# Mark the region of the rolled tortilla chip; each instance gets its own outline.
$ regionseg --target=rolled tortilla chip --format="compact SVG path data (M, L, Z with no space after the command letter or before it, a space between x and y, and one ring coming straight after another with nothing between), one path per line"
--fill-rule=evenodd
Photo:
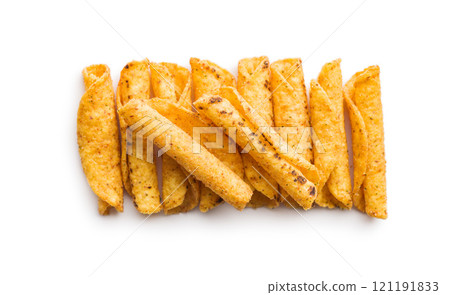
M269 89L270 72L269 67L269 59L263 55L262 57L248 58L240 60L238 66L238 72L237 89L240 94L256 111L269 125L267 126L273 126L273 110L271 98L271 93ZM277 184L274 179L261 168L258 165L249 154L243 153L241 155L243 160L245 173L246 177L254 188L270 199L274 199L277 195L275 188L277 188ZM259 173L264 173L265 178L262 178ZM255 169L262 172L257 173Z
M225 132L230 132L231 128L236 128L236 141L239 146L244 149L250 144L249 154L257 161L259 165L269 173L303 208L310 209L316 196L316 189L313 183L306 179L298 168L287 161L263 135L259 132L257 127L253 126L250 122L244 119L242 114L226 99L219 96L211 96L205 96L195 102L193 102L198 111L208 117L218 126L224 128Z
M205 121L197 114L183 108L178 105L155 98L150 101L149 105L158 112L191 136L194 136L193 132L196 127L211 127L214 125L208 121L210 120ZM209 151L231 169L240 177L242 178L244 174L244 169L241 157L238 153L230 152L227 143L231 140L225 135L223 135L223 141L224 145L222 147L210 148ZM215 194L209 189L200 183L200 201L199 208L201 212L206 212L213 208L219 204L222 203L219 196ZM215 134L203 133L200 138L200 143L202 144L215 141Z
M312 147L311 136L303 136L305 132L309 132L310 122L309 118L307 96L301 59L291 58L277 61L271 64L271 85L273 100L272 98L273 105L275 126L279 127L293 127L298 129L296 133L289 135L288 144L290 149L296 149L307 161L311 162L313 158L312 155ZM283 128L281 128L280 133L283 138L288 138L288 135L283 134Z
M123 209L123 192L122 179L120 165L120 152L119 133L115 109L114 92L109 68L105 65L92 65L85 68L82 73L84 78L86 91L80 101L77 118L77 138L82 166L89 184L94 193L98 196L99 213L103 215L108 213L108 205L112 206L122 213Z
M193 151L192 147L194 143L192 137L149 106L145 101L136 99L131 101L119 110L119 114L123 116L126 123L130 126L142 119L147 119L145 128L149 128L154 122L160 124L143 135L145 140L152 135L155 128L158 129L159 126L166 126L170 127L159 131L160 134L154 138L154 142L160 149L166 146L166 138L171 138L170 147L165 153L173 158L185 169L226 201L237 209L242 210L251 198L252 190L242 179L229 168L206 149L202 148L198 153Z
M197 58L191 58L190 62L192 74L192 79L194 94L194 101L206 94L211 94L217 89L222 86L229 86L236 87L236 82L234 77L230 72L207 60L200 60ZM216 196L206 189L201 189L200 205L200 209L202 212L206 212L221 203Z
M352 99L354 90L354 79L353 79L347 83L345 89L344 96L348 112L351 125L352 133L353 166L354 174L352 197L354 206L360 211L365 212L365 207L364 196L361 189L367 171L368 149L368 144L367 131L362 117L358 109L351 99ZM358 76L354 76L355 79Z
M307 98L301 59L290 58L277 61L271 64L271 77L270 82L272 93L272 98L275 126L280 127L291 127L289 128L279 128L279 133L288 143L288 148L302 155L307 162L312 162L312 145L309 127L310 127ZM282 201L287 207L292 207L292 200L285 191L281 190ZM293 128L297 130L291 134Z
M160 211L161 207L157 176L156 165L131 155L126 155L126 123L119 115L119 121L121 126L122 142L122 169L124 185L133 199L138 211L144 214L152 214ZM117 104L118 108L122 107L130 100L134 98L142 98L148 100L150 99L150 73L148 68L149 60L133 61L127 64L122 70L117 92Z
M229 86L236 87L236 82L233 75L226 70L211 62L207 60L200 60L197 58L191 58L190 61L192 75L194 94L194 101L198 99L204 95L212 92L213 90L223 86Z
M338 146L338 138L336 135L339 131L339 122L333 105L328 97L328 96L321 86L316 80L312 80L310 87L310 97L311 121L315 137L313 150L314 154L314 165L322 172L321 181L317 187L319 193L316 202L319 206L326 207L330 207L330 204L335 204L330 200L325 200L332 195L321 192L322 188L324 187L331 173L335 168L337 161L339 151Z
M184 92L186 94L183 90L186 86L190 88L190 85L186 85L190 79L190 74L189 70L176 64L170 63L150 63L151 79L151 83L154 95L159 98L167 100L173 103L177 103L178 100ZM166 155L162 155L162 196L164 212L167 213L172 209L182 204L187 192L187 186L181 184L185 181L185 175L181 167L172 159Z
M379 66L372 66L357 74L356 77L351 79L346 85L347 91L351 96L352 100L362 116L367 133L368 145L368 152L366 174L363 181L362 190L364 195L365 211L369 216L383 219L387 218L386 174L386 167L384 145L384 133L379 71ZM352 151L356 154L360 153L359 147L364 148L364 144L356 146L357 150Z
M326 93L332 104L337 114L339 131L336 135L338 142L338 149L337 162L335 168L331 173L327 181L327 185L336 202L335 202L341 209L349 209L352 207L351 188L351 181L349 167L347 147L344 118L344 104L342 78L340 66L341 59L337 59L324 65L318 77L318 82Z
M252 196L251 200L250 201L247 205L247 207L255 209L263 207L267 207L267 208L271 209L275 208L279 206L279 203L278 198L272 199L267 198L264 194L258 191L255 191ZM294 203L296 203L295 200Z
M215 92L215 94L226 99L238 111L242 118L246 120L248 124L259 130L264 137L275 149L279 153L281 157L285 159L300 170L306 178L315 184L319 184L320 176L318 169L312 164L304 159L305 158L291 149L287 149L287 142L274 130L270 128L263 128L266 126L270 126L239 94L233 87L222 87Z
M188 184L188 189L182 204L179 206L165 212L168 215L173 214L184 213L189 211L195 208L199 203L200 196L200 192L199 183L194 176L193 176L185 170L183 169L184 172L187 178Z

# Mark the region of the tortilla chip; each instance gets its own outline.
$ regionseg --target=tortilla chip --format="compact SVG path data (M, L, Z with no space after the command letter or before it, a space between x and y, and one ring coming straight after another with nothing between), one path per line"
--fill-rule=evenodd
M134 155L126 155L126 130L127 126L125 121L119 115L119 120L121 125L122 139L122 171L128 171L128 179L123 178L126 187L129 180L131 195L139 212L145 214L152 214L161 211L160 195L158 187L156 165L135 157ZM150 73L148 68L149 64L147 59L142 61L133 61L127 64L122 71L118 87L117 102L118 109L130 100L134 98L150 99ZM124 163L124 156L127 161Z
M237 89L240 94L258 113L269 125L267 126L273 126L273 111L271 97L271 93L269 89L270 72L269 69L269 61L267 57L263 56L262 57L248 58L240 60L238 66L238 74ZM276 182L268 174L264 172L268 182L264 179L255 171L255 167L259 171L264 171L252 158L250 155L243 153L242 156L246 177L255 189L261 192L272 200L278 193L273 189L277 187Z
M190 74L189 70L176 64L170 63L150 63L151 75L151 83L154 94L159 98L175 103L183 96L190 95ZM174 208L182 204L187 191L187 187L181 183L185 181L185 175L181 167L167 155L162 155L162 161L163 165L162 174L162 193L163 205L165 213Z
M200 60L197 58L191 58L190 61L192 73L192 80L194 92L194 101L206 94L210 94L218 88L222 86L236 86L236 82L234 77L231 73L215 64L207 60ZM200 206L203 211L201 212L205 212L213 208L217 205L221 204L221 202L217 201L217 196L215 196L209 191L205 190L201 190L201 203L205 206ZM206 205L213 206L211 207L206 207Z
M178 100L178 104L182 107L186 109L191 110L192 108L192 79L190 74L186 83L185 87Z
M296 58L290 58L277 61L271 64L271 78L270 82L272 91L272 97L275 126L280 127L288 127L297 128L296 133L287 135L284 128L280 128L279 132L281 136L287 140L290 149L295 150L303 156L308 162L312 162L312 147L311 136L303 136L305 132L310 132L306 128L310 127L310 122L309 118L307 97L301 60Z
M247 205L247 207L255 209L257 208L264 207L271 209L275 208L279 206L279 202L277 198L271 199L267 198L265 195L258 191L255 191L250 201Z
M336 207L335 203L335 199L331 194L329 190L327 185L325 185L319 192L317 197L315 201L315 203L321 207L331 208L329 209L331 209Z
M342 76L340 68L341 59L337 59L324 65L318 77L318 82L326 93L332 104L337 116L339 131L336 135L338 144L337 162L335 168L331 173L327 181L328 188L336 200L336 204L343 209L348 209L352 208L351 185L347 147L344 118L344 104L342 80Z
M352 130L353 165L354 175L352 196L354 205L358 210L365 212L365 207L364 196L361 189L366 175L368 155L368 142L367 131L362 117L358 109L352 100L354 93L354 78L347 82L345 87L344 96L348 112Z
M114 92L109 68L105 65L92 65L85 68L82 73L84 78L86 91L80 101L77 117L77 138L82 166L90 187L100 200L98 202L100 214L107 214L108 210L108 205L115 207L118 211L123 212L123 192L122 179L120 165L120 152L119 133L115 109Z
M331 173L335 168L337 162L338 152L338 139L336 135L339 131L339 125L335 110L331 102L326 93L316 80L312 80L310 87L310 95L311 121L315 136L316 136L313 149L314 155L314 165L322 172L321 181L317 187L319 192L322 190ZM323 203L322 198L328 195L321 195L318 204Z
M182 204L179 206L165 212L166 215L181 213L184 213L189 211L193 209L199 204L200 194L200 182L196 180L194 176L190 175L187 171L183 169L188 181L188 189Z
M189 79L190 79L190 74L189 70L176 64L170 63L150 63L151 79L151 83L154 95L156 97L163 99L167 99L173 102L177 102L181 96L184 91Z
M230 86L235 87L236 85L235 78L231 73L215 64L207 60L200 60L197 58L191 58L190 61L192 75L194 94L194 101L206 94L210 94L213 90L222 86Z
M354 90L348 90L348 93L353 93L352 100L361 114L367 131L368 147L368 151L366 175L362 184L363 189L365 208L366 213L371 216L384 219L387 218L386 174L386 167L384 145L384 134L380 84L379 71L379 66L372 66L357 74L357 78L349 80L354 82ZM361 150L357 149L354 153L358 154ZM351 84L347 84L348 88L352 88Z
M181 205L183 202L188 189L187 184L184 184L186 177L183 171L176 161L169 157L163 155L162 160L162 185L163 207L165 212L176 207Z
M284 159L271 143L267 141L263 135L257 131L258 128L253 125L248 121L244 119L242 114L226 99L219 96L212 96L205 96L195 102L194 105L198 111L211 119L217 126L224 127L225 132L229 132L230 128L236 128L236 142L241 148L245 148L249 144L253 147L249 149L249 153L258 163L264 169L305 209L310 209L316 196L316 189L313 183L307 180L299 169Z
M261 133L264 137L274 148L279 154L281 158L283 158L300 170L307 179L315 184L318 184L320 180L320 175L318 169L312 164L306 160L302 155L298 154L292 149L288 149L287 153L283 147L287 145L286 141L276 132L270 132L269 128L260 128L261 127L270 126L239 94L233 87L222 87L215 92L215 94L226 99L238 112L242 118L246 120L247 124L256 130L259 128Z
M169 126L170 128L164 130L160 130L161 134L155 138L153 142L160 148L165 146L167 137L171 138L170 148L165 153L171 157L179 163L185 169L230 204L241 211L249 201L252 194L251 188L235 173L206 149L204 148L197 153L192 150L193 141L192 137L149 106L147 101L134 99L118 111L130 126L142 119L148 119L145 131L154 123L158 122L160 126ZM156 127L149 130L144 136L144 140L148 139L154 129L159 127Z
M270 72L269 67L269 59L264 56L260 57L241 59L238 65L238 73L237 90L241 95L259 114L262 117L273 127L273 110L271 98L271 93L269 89Z
M98 199L98 211L100 215L109 215L109 211L110 205L106 202L99 198Z

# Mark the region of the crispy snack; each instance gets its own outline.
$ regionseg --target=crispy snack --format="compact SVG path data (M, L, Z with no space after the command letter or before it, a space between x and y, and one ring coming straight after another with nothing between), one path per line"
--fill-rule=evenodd
M186 194L188 189L187 184L184 184L186 177L183 171L176 161L168 156L164 155L162 157L162 189L163 207L166 214L169 210L179 206L183 203Z
M173 102L177 102L185 90L186 86L191 86L187 84L190 79L190 74L189 70L176 64L172 63L166 63L150 63L151 79L151 83L154 94L154 96L160 98L169 100Z
M317 187L319 193L315 203L322 207L335 207L329 204L334 204L332 201L327 199L332 196L327 192L322 193L321 191L329 177L331 173L335 168L337 161L338 151L338 139L336 135L339 131L339 122L337 118L336 112L327 94L316 80L312 80L310 87L310 97L311 121L314 132L314 136L316 136L313 149L315 166L322 172L321 181Z
M190 60L194 93L194 101L206 94L211 94L217 89L222 86L236 86L236 82L234 76L226 70L207 60L200 60L197 58L191 58ZM212 194L210 190L205 189L201 189L200 204L200 209L202 212L206 212L213 208L221 203L217 195Z
M119 115L119 120L121 128L122 142L122 159L121 163L122 167L123 181L128 192L133 198L138 211L144 214L150 214L159 212L161 208L157 177L156 165L134 156L126 154L126 122ZM129 63L123 68L117 90L117 106L120 108L125 105L128 101L136 97L148 100L150 99L150 73L148 67L148 59L141 61L133 61Z
M260 166L264 169L300 204L306 209L310 209L316 196L316 189L313 183L306 179L298 168L287 161L283 155L279 153L275 146L270 142L259 132L257 127L243 117L242 113L236 108L226 99L216 95L209 95L197 100L194 104L198 111L202 113L213 121L216 125L224 128L226 132L230 132L231 128L236 128L236 141L239 146L244 149L250 144L249 154L257 161ZM249 111L252 111L251 107L247 104L245 108Z
M154 139L154 143L162 149L166 144L166 138L171 137L170 148L165 153L174 159L190 173L230 204L241 211L249 201L253 190L235 173L206 149L202 149L197 153L192 151L193 142L193 138L162 115L149 106L147 101L135 99L119 110L119 114L123 116L127 124L131 125L144 118L148 119L144 128L148 128L153 124L158 123L158 126L171 126ZM154 129L159 127L155 127L144 134L144 139L148 139Z
M155 98L150 101L149 105L158 112L191 136L194 136L193 133L195 127L211 127L214 125L208 121L210 120L205 121L200 115L185 109L176 104L170 103L160 99ZM209 149L210 152L236 173L239 177L243 178L244 173L244 169L241 157L238 153L230 153L227 145L225 144L229 142L228 136L224 135L223 140L224 144L222 148L213 148ZM219 204L222 203L219 196L215 194L209 189L203 185L200 184L200 203L199 207L201 212L206 212L213 208ZM208 134L206 133L201 136L200 140L202 145L207 142L215 142L215 134Z
M242 98L234 88L230 87L222 87L215 92L215 94L229 101L229 102L250 125L257 129L259 128L261 133L264 137L275 149L279 153L281 157L285 159L300 170L306 178L315 184L319 184L320 176L318 169L314 165L307 161L299 154L295 153L295 151L287 149L287 143L277 132L273 132L268 128L264 128L264 126L269 126L267 122Z
M190 74L189 70L176 64L170 63L150 63L151 79L151 83L154 95L159 98L167 100L176 104L181 97L186 102L185 96L190 95ZM170 210L182 204L188 189L186 185L182 185L185 180L185 175L181 167L172 159L166 155L162 155L162 196L164 212L167 214Z
M331 173L327 181L327 185L331 193L336 200L333 200L341 209L349 209L352 207L351 188L351 181L349 167L344 118L344 106L342 80L342 76L340 68L341 59L337 59L324 65L318 77L318 82L326 93L332 104L337 116L339 131L335 136L337 137L338 147L337 162L335 168Z
M283 138L287 140L289 148L297 153L301 154L307 162L312 162L312 145L310 136L304 136L306 132L311 132L306 128L310 127L307 98L301 59L290 58L277 61L271 64L270 68L271 72L270 87L272 91L272 97L275 127L291 127L288 129L296 128L296 133L288 135L287 128L279 128L279 133ZM295 202L291 199L285 191L281 190L282 197L281 200L286 206L292 207Z
M312 145L310 136L303 136L305 141L301 142L302 136L310 125L306 90L301 60L296 58L292 58L277 61L271 64L271 88L273 92L273 107L275 126L280 127L294 127L298 129L296 134L290 134L288 143L290 149L297 150L307 161L312 162ZM283 133L283 128L279 131L283 138L289 137ZM300 143L301 150L298 148Z
M352 100L354 93L354 83L356 76L355 76L346 84L345 88L344 97L348 111L352 130L352 140L353 158L354 176L352 196L354 205L359 211L365 212L365 207L364 196L361 189L366 174L368 157L368 139L367 132L364 121L358 109Z
M386 169L384 145L384 135L380 83L379 73L380 71L378 66L372 66L356 74L346 85L346 95L355 105L359 111L363 119L364 124L367 131L368 150L366 174L363 181L362 190L364 197L365 212L370 216L384 219L387 218L386 175ZM354 147L354 155L360 157L359 153L365 153L364 135L361 136L357 132L352 134L358 134L356 138L357 143ZM353 117L352 127L362 126L361 123L356 122L355 117ZM363 171L359 171L360 167L357 172L357 176L364 175ZM358 206L363 207L359 203Z
M238 73L237 90L241 95L260 115L267 122L273 127L273 110L271 98L271 93L269 89L270 78L269 61L267 56L260 57L241 59L238 65Z
M98 204L99 213L103 215L108 214L108 207L112 206L122 213L123 209L123 190L120 163L120 152L119 133L115 109L114 92L109 68L105 65L92 65L83 69L83 74L86 91L82 97L79 105L77 119L77 136L79 151L83 169L90 186L99 199Z
M108 203L99 198L98 199L98 211L100 215L107 215L109 214L109 210L110 206Z
M240 60L238 66L238 74L237 89L240 94L258 113L269 125L267 126L273 126L273 111L271 97L271 93L269 89L270 72L269 67L269 59L263 55L262 57L248 58ZM270 199L274 199L278 195L275 189L277 186L276 181L260 167L249 154L243 153L242 156L246 176L248 180L256 190L262 193ZM261 177L260 173L264 173L265 179Z
M200 182L198 182L194 176L190 175L187 171L183 169L183 171L187 177L188 183L187 187L188 189L182 204L179 206L165 212L167 215L187 212L195 208L199 204L200 194L200 188L199 186Z
M279 206L279 203L278 198L271 199L267 198L264 194L258 191L255 191L252 196L251 200L250 201L247 205L247 207L255 209L257 208L264 207L271 209L275 208ZM295 200L294 203L296 204Z
M214 90L220 87L225 86L230 86L235 87L236 85L235 78L231 73L215 64L207 60L200 60L197 58L191 58L190 61L193 82L194 94L194 101L206 94L210 94Z

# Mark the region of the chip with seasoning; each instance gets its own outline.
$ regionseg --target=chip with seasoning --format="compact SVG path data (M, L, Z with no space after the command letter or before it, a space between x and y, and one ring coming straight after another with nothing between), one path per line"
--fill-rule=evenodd
M117 124L117 118L115 110L114 91L109 68L105 65L92 65L82 70L86 91L80 101L77 118L77 138L82 166L89 184L93 191L98 197L98 210L101 215L108 215L110 205L122 213L123 209L123 190L120 165L120 153L119 132Z
M352 132L355 143L353 146L354 159L356 159L358 164L355 168L355 185L354 196L358 202L357 209L364 208L364 212L373 217L384 219L387 218L386 172L386 166L384 146L384 136L383 117L381 99L380 76L380 70L378 66L371 66L361 72L357 73L346 83L345 92L348 102L353 102L361 116L351 116L353 132ZM365 152L367 146L367 164L364 166ZM367 137L358 128L364 128L365 126ZM361 193L364 197L363 202L361 198ZM363 141L367 138L367 144Z

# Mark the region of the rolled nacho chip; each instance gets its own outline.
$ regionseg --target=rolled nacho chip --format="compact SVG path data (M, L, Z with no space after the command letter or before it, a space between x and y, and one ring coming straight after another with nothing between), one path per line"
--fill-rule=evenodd
M368 152L366 174L363 181L362 189L364 196L365 212L371 216L384 219L387 218L386 176L386 167L384 145L384 133L379 71L379 66L372 66L359 73L346 84L347 92L362 116L367 133L368 145ZM353 151L356 155L360 152L359 147L364 148L364 143L355 147L358 149ZM357 126L354 119L353 126Z
M288 144L290 149L297 150L307 161L312 162L312 145L310 136L303 136L305 132L309 132L310 122L309 118L307 96L301 59L291 58L277 61L271 64L271 88L273 92L272 97L275 126L280 127L294 127L298 129L296 133L289 135ZM283 128L281 128L280 133L283 138L288 138L288 135L283 134Z
M324 65L318 77L318 82L326 93L332 104L337 116L339 131L336 135L338 144L337 162L335 168L331 173L327 181L327 185L336 202L335 202L341 209L349 209L352 207L351 188L351 181L349 167L344 118L344 104L342 78L340 66L341 59L337 59Z
M314 160L315 166L322 172L321 181L317 187L319 192L319 196L316 200L317 204L322 207L327 206L330 202L322 200L330 195L326 194L320 194L320 193L331 173L335 168L337 162L338 152L338 139L336 135L339 131L339 126L336 112L326 93L316 80L312 80L310 87L310 95L311 121L315 138L313 151L314 153Z
M312 147L309 126L310 128L306 90L301 59L290 58L277 61L271 64L271 76L270 83L272 92L272 98L275 126L280 127L290 127L288 128L279 128L279 134L288 142L288 148L302 155L308 163L312 161ZM281 200L286 206L291 207L294 202L289 197L286 192L282 190L281 193L283 197Z
M194 94L194 101L206 94L211 94L217 89L222 86L229 86L236 87L236 82L234 77L230 72L207 60L200 60L197 58L191 58L190 62L192 73L192 79ZM201 189L200 205L200 209L202 212L206 212L213 208L221 203L217 196L216 196L206 189Z
M170 63L150 63L151 79L151 83L154 95L159 98L167 100L173 103L176 103L182 95L190 95L190 74L189 70L176 64ZM187 186L182 184L185 180L185 175L182 168L172 159L166 155L162 155L162 196L164 212L167 213L172 209L182 204L187 192Z
M205 96L195 102L194 105L198 111L208 117L218 126L224 128L225 132L230 132L231 128L236 128L236 141L239 146L244 149L250 144L249 154L257 161L260 166L264 169L295 199L297 203L301 204L303 208L310 209L316 196L316 189L313 183L306 179L300 170L285 159L265 137L256 129L259 129L246 120L243 116L228 100L219 96L211 95L213 96Z
M194 135L195 128L212 127L213 125L209 121L205 121L197 114L183 108L178 105L155 98L148 102L150 106L157 111L192 137L200 135L200 143L202 144L210 142L215 142L215 134L204 133L200 130L201 134ZM242 160L239 154L234 152L230 152L227 143L231 140L225 135L223 135L223 143L222 147L214 147L209 149L210 152L231 169L240 177L243 178L244 170ZM208 188L200 184L200 203L199 207L201 212L206 212L218 205L218 204L222 203L219 196L215 194Z
M200 149L198 153L193 151L193 141L192 137L149 106L147 102L135 99L130 101L129 103L119 110L119 114L123 116L128 126L134 124L143 119L146 119L143 135L144 139L148 139L152 136L156 136L152 141L160 148L166 147L166 139L171 138L170 147L165 153L174 159L185 169L222 198L237 209L242 210L251 198L252 190L242 179L223 163L213 155L205 148ZM157 136L154 134L158 130Z
M271 98L271 93L269 89L270 72L269 67L269 59L263 55L262 57L248 58L240 60L238 66L238 71L237 90L241 95L269 125L267 126L273 126L273 110ZM251 156L245 153L241 153L244 164L245 174L248 180L256 190L262 193L270 199L274 199L278 195L274 188L278 187L274 179L261 168ZM261 177L260 173L264 173L265 179ZM259 173L255 170L261 171Z
M161 210L160 199L157 176L156 165L138 158L133 155L127 155L126 150L126 128L128 127L124 119L119 116L119 121L121 126L122 144L122 160L121 162L124 184L133 199L138 211L144 214L150 214L159 212ZM150 99L150 73L148 68L149 60L133 61L129 63L123 68L117 90L117 104L118 108L122 107L130 100L134 98L142 98L148 100Z
M77 138L82 166L90 187L99 198L98 203L99 213L103 215L108 214L108 207L112 206L122 213L123 209L123 190L120 163L120 152L119 133L115 109L114 92L109 68L105 65L92 65L85 68L82 73L84 78L86 91L80 101L77 118Z
M270 126L239 94L233 87L222 87L215 92L215 94L226 99L239 113L247 122L250 125L259 130L264 137L274 148L280 155L281 157L285 159L300 170L306 178L315 184L319 184L320 176L318 169L308 161L304 159L305 158L293 150L287 148L288 145L286 141L274 130L270 128L263 128L267 126Z
M229 86L236 87L236 82L232 74L226 70L211 62L207 60L200 60L197 58L191 58L190 61L192 75L194 94L194 101L199 98L206 94L210 93L214 90L222 86Z
M271 199L267 198L264 194L258 191L255 191L252 196L251 200L250 201L247 205L247 207L255 209L262 207L266 207L270 209L271 209L275 208L279 206L279 203L278 198ZM293 203L297 204L294 200Z
M354 172L353 189L352 194L354 206L360 211L365 212L365 207L364 196L361 189L366 174L368 155L368 142L367 131L362 117L356 106L351 99L354 94L354 83L354 79L352 78L353 81L349 81L346 85L344 95L345 100L349 115L351 125L352 133L353 166Z
M185 170L183 169L184 172L186 176L188 183L187 187L188 189L182 204L179 206L165 212L167 215L171 214L184 213L189 211L195 208L199 203L200 196L200 192L199 183L194 176L193 176Z

